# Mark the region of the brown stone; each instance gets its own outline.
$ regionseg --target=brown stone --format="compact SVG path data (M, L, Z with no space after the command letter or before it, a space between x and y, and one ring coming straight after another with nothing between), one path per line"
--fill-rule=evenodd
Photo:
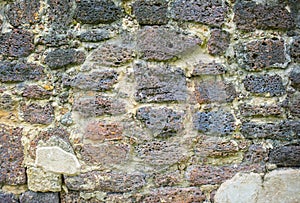
M33 124L43 124L47 125L53 122L54 118L54 109L50 103L49 105L49 103L43 106L40 105L35 103L32 103L28 105L24 104L21 107L22 115L25 121L30 123Z
M117 123L96 122L89 122L85 128L84 139L92 140L93 141L100 142L112 140L121 140L122 138L122 127Z
M283 112L282 108L280 106L272 105L255 105L243 104L239 106L239 108L241 115L246 117L257 116L278 116L282 114Z
M193 69L192 76L212 75L220 75L225 73L226 71L226 70L222 64L217 63L214 61L210 63L205 63L201 61L198 62L198 63L193 66Z
M230 42L230 34L226 31L219 29L212 29L210 34L210 38L207 43L208 49L209 54L214 55L219 55L224 54L229 46Z
M272 149L269 155L270 159L270 162L277 165L277 166L286 167L299 167L300 165L300 146L298 145L291 145L289 146L283 146Z
M52 92L40 86L36 85L29 85L25 87L22 93L22 96L31 99L48 99L52 96Z
M159 173L153 175L153 180L156 186L160 187L167 186L173 186L179 184L182 180L181 175L179 170L173 172Z

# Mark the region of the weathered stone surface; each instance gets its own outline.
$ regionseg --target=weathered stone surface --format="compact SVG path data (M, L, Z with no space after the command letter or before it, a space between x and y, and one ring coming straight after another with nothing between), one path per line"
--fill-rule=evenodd
M84 134L84 139L92 140L92 141L96 142L100 142L116 140L120 140L123 138L122 134L122 130L123 130L121 125L117 123L97 122L91 122L86 125L86 126Z
M97 145L85 144L82 148L81 152L82 158L87 164L92 165L102 165L106 167L124 163L128 160L130 147L126 144L125 144L104 143L104 144Z
M22 116L26 122L28 122L32 124L44 124L46 125L52 123L52 122L54 119L54 109L50 103L49 105L49 103L43 106L40 105L35 103L32 103L28 105L24 104L23 103L21 107L22 115Z
M13 110L15 107L16 102L12 97L11 95L7 94L3 93L5 94L0 94L0 109L7 110Z
M0 81L3 82L21 82L29 80L38 80L42 78L44 74L43 71L43 67L35 64L26 63L14 61L13 62L7 61L1 61L0 64Z
M292 140L296 138L299 138L300 134L300 126L298 121L282 121L284 122L272 123L262 123L248 122L244 122L241 127L241 132L245 137L249 139L264 138L274 139L285 140Z
M37 23L40 19L39 13L40 5L40 1L38 0L26 0L24 1L16 1L8 5L8 6L5 13L8 17L8 22L9 20L10 24L16 27L21 25Z
M139 0L135 2L134 2L132 6L133 8L133 13L135 16L137 20L140 25L160 25L167 24L168 20L168 15L167 17L168 11L168 5L166 1L164 0L149 0L145 1L143 0Z
M71 40L73 36L69 34L62 34L57 31L53 31L47 34L42 35L37 38L37 44L41 44L46 46L47 47L59 47L65 45L69 45Z
M209 54L214 55L219 55L224 54L229 46L230 42L230 34L226 31L219 29L212 29L210 35L210 37L207 44Z
M0 141L1 145L0 150L1 157L0 158L0 184L18 185L26 183L26 178L25 169L22 165L23 159L24 159L23 148L21 141L22 135L22 128L15 128L3 125L1 125L0 137Z
M274 105L250 105L245 103L239 106L240 113L241 115L246 117L257 116L277 116L282 114L283 112L283 111L280 106Z
M47 171L60 174L66 174L73 175L79 172L80 166L80 165L75 155L71 153L65 151L59 147L55 146L51 147L41 147L37 148L36 153L36 165L42 168L46 171Z
M106 43L105 43L93 52L90 58L90 60L94 62L98 65L112 67L116 67L121 66L132 61L134 56L134 52L132 48L125 45L120 44Z
M206 198L205 194L200 189L200 188L193 187L181 188L169 187L165 187L167 188L161 188L154 190L153 190L147 195L143 198L142 202L153 203L159 202L172 203L180 203L184 202L187 203L200 202L204 202Z
M257 144L254 144L250 146L244 156L244 162L253 163L264 163L268 160L269 150L265 147L261 145Z
M26 85L22 93L22 96L31 99L48 99L52 96L52 92L40 86L36 85L28 85L27 87Z
M183 125L183 112L178 112L173 110L169 108L160 108L142 107L137 110L137 112L136 117L144 123L148 129L150 129L154 136L155 137L166 137L174 135L183 130L184 126Z
M17 196L11 193L8 193L0 192L0 202L3 203L17 203L19 202Z
M138 157L142 159L143 162L152 166L159 166L159 167L171 165L178 163L182 161L186 158L186 150L177 143L169 143L171 142L156 140L158 141L153 141L144 143L137 146L135 148Z
M260 191L257 199L257 203L274 202L279 202L292 203L299 202L300 200L300 189L299 185L300 179L300 170L298 169L288 169L286 170L276 170L266 174L264 178L263 186L263 190Z
M194 36L184 34L179 31L171 29L172 28L153 26L155 27L146 26L139 31L137 41L137 49L140 51L142 59L149 60L165 61L167 60L180 57L183 53L196 48L196 47L202 43L201 39Z
M214 61L210 63L205 63L201 61L198 62L198 63L193 66L193 69L192 76L210 75L220 75L225 73L226 71L225 67L222 65Z
M28 186L29 190L37 192L50 192L48 191L55 192L60 192L61 190L62 179L60 174L56 174L43 171L42 169L36 168L30 168L32 167L26 169L28 170L26 171L28 180Z
M205 103L220 102L218 103L232 102L237 96L237 94L235 88L233 84L222 81L210 80L206 80L208 81L203 81L196 84L195 91L196 100L201 104Z
M279 96L285 93L285 87L283 86L282 79L278 74L270 75L266 74L264 75L257 76L253 75L249 75L244 78L243 81L244 86L246 90L252 93L259 94L265 94L269 95L273 97L275 96Z
M84 74L86 73L82 73L76 74L78 75L73 78L65 78L64 83L65 86L69 86L77 88L83 90L104 91L106 91L112 89L114 84L118 83L118 74L116 71L112 70L102 70L100 71L95 71L90 73Z
M84 96L76 98L74 106L74 110L79 112L79 114L86 117L101 116L106 114L111 115L115 115L125 113L125 104L117 99L115 99L111 97L99 95L95 95L97 96Z
M59 203L59 193L44 193L38 192L28 191L24 193L20 196L20 203L38 203L42 202L49 203Z
M291 81L291 86L297 89L298 90L300 90L300 66L295 66L297 67L294 67L289 76L289 77Z
M102 29L96 30L98 29L94 29L90 30L80 33L77 37L80 41L85 42L98 42L106 40L111 38L110 33L106 30Z
M109 0L101 0L103 1L93 0L89 1L83 0L81 0L76 2L77 6L75 12L75 16L74 18L78 21L82 23L89 24L110 23L115 21L119 19L122 15L122 9L115 5L113 1Z
M65 181L68 189L73 190L85 191L86 190L90 191L95 190L100 190L106 192L115 192L120 193L133 191L139 189L145 185L145 175L138 173L130 173L110 172L90 171L92 172L82 173L76 176L65 176Z
M13 31L1 34L0 37L0 55L2 55L8 57L24 57L29 55L34 49L33 39L33 35L31 32L19 29L14 29Z
M270 29L279 29L288 30L293 28L295 24L291 13L285 7L284 3L279 3L278 5L274 6L262 4L260 3L258 4L254 1L247 2L243 1L239 1L239 2L235 4L234 9L235 14L234 16L234 20L236 24L238 29L244 30L251 31L255 29L261 29L265 30Z
M52 26L51 27L52 29L57 31L60 32L67 29L67 26L71 24L73 19L73 10L74 0L47 0L47 4L49 5L48 10L48 20Z
M237 173L232 179L228 180L220 186L215 195L215 199L214 199L216 203L239 203L243 202L252 203L256 203L257 201L258 193L263 189L262 186L262 178L259 174L253 173L247 174L243 174Z
M293 116L300 117L300 93L298 92L293 93L295 94L289 95L288 96L286 102L288 103L284 106L289 110L291 115Z
M272 149L269 155L269 161L272 163L282 167L299 167L300 165L300 146L298 145L291 145L289 146L283 146Z
M181 175L179 170L176 170L178 171L164 173L160 173L154 174L153 180L156 186L160 187L167 186L173 186L179 184L181 181Z
M135 80L137 84L135 96L136 101L141 102L156 102L179 101L185 101L187 97L187 91L186 80L183 71L179 68L172 68L168 66L153 66L149 64L137 64L134 69Z
M218 136L216 135L226 135L230 134L234 131L236 127L235 123L235 119L233 115L231 113L222 111L212 111L210 112L199 112L194 115L193 124L194 122L194 128L200 132L205 134Z
M208 184L218 184L222 183L231 178L236 174L239 172L256 172L258 173L263 172L264 169L259 165L240 165L234 166L236 165L222 166L197 166L193 165L195 166L189 166L187 169L186 176L192 186L198 186Z
M256 40L245 43L242 43L236 46L236 52L238 64L243 68L249 71L260 71L266 68L273 67L284 67L284 65L287 61L285 54L285 50L284 41L276 38L271 38L273 39L268 39Z
M176 0L172 5L171 12L173 19L182 21L186 21L197 22L213 26L217 26L220 27L224 22L225 16L227 11L227 7L222 5L222 1L218 0L200 0L194 1Z
M45 58L45 64L49 66L52 69L57 69L62 68L68 65L76 65L81 64L84 62L85 58L85 54L81 51L80 51L73 49L56 49L54 50L49 52Z
M296 62L300 62L300 36L298 36L293 39L294 40L291 46L291 55L294 59Z

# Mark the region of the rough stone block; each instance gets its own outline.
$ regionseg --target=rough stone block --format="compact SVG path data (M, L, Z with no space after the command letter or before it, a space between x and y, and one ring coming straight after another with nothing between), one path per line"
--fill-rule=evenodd
M135 100L139 102L156 102L179 101L185 101L187 97L187 90L186 79L183 72L180 68L172 68L168 66L152 66L149 64L137 64L134 69L134 73L136 84L137 84L135 96Z
M291 46L291 56L294 58L295 62L300 62L300 36L298 36L293 39L294 40Z
M230 33L229 33L226 31L219 29L212 29L210 35L210 37L207 44L209 54L214 55L219 55L224 54L229 46L230 42Z
M286 100L287 101L287 105L285 107L289 110L291 115L293 116L300 117L300 93L298 92L296 92L292 95L288 95L288 96Z
M282 78L278 75L277 74L271 75L266 74L264 75L257 76L253 75L249 75L244 78L243 81L244 86L246 90L252 93L266 95L272 96L272 97L276 96L280 96L285 93L286 89L283 85Z
M5 193L1 191L0 194L0 202L3 203L19 203L18 198L17 196L12 193Z
M112 70L102 70L100 71L94 71L90 73L81 73L77 74L74 78L70 78L66 77L63 82L65 86L69 86L77 88L83 90L103 91L112 90L114 83L115 85L118 81L118 74L116 71Z
M21 141L22 137L22 128L15 128L3 125L1 125L0 137L0 141L1 145L0 150L1 157L0 158L0 184L17 185L26 184L26 178L25 169L22 164L24 157L23 150L23 146Z
M184 53L194 49L203 42L200 39L194 36L185 34L181 32L170 28L164 27L152 26L154 27L146 26L139 31L137 41L137 48L141 54L141 57L146 60L166 61L171 59L180 57L180 55Z
M40 105L35 103L32 103L28 105L24 104L21 105L22 116L26 122L28 122L32 124L44 124L46 125L52 123L52 122L54 119L54 109L50 103L49 105L49 103L43 106Z
M59 47L65 45L70 45L70 41L72 40L73 36L70 34L62 34L57 31L52 31L48 33L50 34L45 34L38 37L37 40L37 44L41 44L46 46L47 47Z
M174 135L183 130L184 126L183 125L183 112L177 112L169 108L160 108L142 107L137 110L137 112L136 117L145 124L148 129L150 129L154 136L155 137L166 137Z
M193 66L193 69L192 76L212 75L220 75L225 73L226 71L226 70L224 66L214 61L210 63L205 63L201 61L198 62L198 63Z
M296 138L299 138L300 134L300 128L299 121L282 121L284 122L272 123L262 123L248 122L244 122L241 127L241 132L245 137L249 139L266 138L270 139L287 140L292 140Z
M74 11L73 10L74 0L47 0L47 4L49 5L48 10L48 20L53 30L60 32L67 29L67 26L71 24L73 19L73 15Z
M204 192L202 192L200 188L193 187L181 188L180 187L176 188L171 187L167 187L165 188L161 188L154 190L152 190L149 194L144 197L142 202L153 203L159 202L172 203L179 203L183 202L187 203L200 202L204 202L206 199Z
M289 76L289 77L291 81L291 86L298 90L300 90L300 66L297 66L293 68Z
M80 41L85 42L98 42L106 40L111 38L110 34L107 30L103 29L94 29L90 30L80 33L77 37Z
M239 110L241 115L246 117L259 116L265 116L263 117L270 116L277 116L282 114L283 112L282 108L280 106L274 105L250 105L245 103L239 106Z
M284 41L276 38L271 38L273 39L268 39L256 40L245 43L238 44L235 49L236 49L237 60L239 65L243 68L249 71L260 71L266 68L273 67L282 67L284 68L287 61L285 51Z
M89 144L85 144L82 148L81 153L83 161L90 165L99 165L99 164L106 167L121 164L128 160L130 147L126 144L104 143L105 144L93 145Z
M222 111L213 111L209 112L199 112L195 114L193 119L194 127L197 130L202 133L210 135L216 135L214 136L221 135L228 135L232 133L235 129L236 127L235 123L235 119L233 115L231 113Z
M70 190L81 191L89 190L88 191L98 190L106 192L110 192L119 193L134 191L139 189L145 185L145 175L138 173L130 173L112 172L108 172L90 171L92 172L82 173L76 176L65 176L66 185Z
M89 1L83 0L81 0L76 2L77 5L74 18L78 21L82 23L89 24L110 23L115 21L119 19L122 15L122 9L117 6L116 6L114 2L110 0L101 0L103 1L93 0Z
M268 160L269 150L265 147L261 145L257 144L254 144L250 146L244 156L244 162L253 163L264 163Z
M49 193L51 192L44 193L38 192L28 191L24 193L20 196L20 203L37 203L41 202L50 203L58 203L60 202L59 197L59 193Z
M30 99L48 99L52 96L52 92L47 90L40 86L36 85L28 85L27 87L26 85L22 92L22 96L27 98Z
M54 50L49 52L45 58L45 64L49 66L52 69L57 69L62 68L68 65L76 65L81 64L84 62L85 58L85 54L81 51L80 51L73 49L56 49Z
M23 1L16 1L8 5L8 6L5 13L7 15L9 23L15 27L26 24L32 24L37 23L40 19L39 8L40 10L40 1L38 0L27 0Z
M179 170L176 170L178 171L164 173L160 173L154 174L153 180L155 185L159 187L172 186L179 184L181 181L181 175Z
M288 30L293 28L295 24L292 15L286 8L283 3L279 3L279 4L274 6L270 5L262 4L258 4L254 1L246 2L248 1L240 1L234 5L234 21L236 24L238 29L250 31L257 29L267 30L268 29L277 29Z
M168 11L168 5L166 1L164 0L149 0L145 1L143 0L139 0L135 2L134 2L132 6L133 8L133 13L135 16L137 20L140 25L163 25L168 23L168 15L167 17Z
M99 95L95 95L97 96L87 96L77 97L75 101L74 108L74 110L79 112L79 114L85 117L89 117L100 116L107 114L108 115L116 115L120 114L125 113L125 104L117 99L115 99L112 97L105 96Z
M116 140L120 140L123 138L122 133L123 130L121 125L117 123L97 122L91 122L86 125L86 126L84 134L84 139L92 140L92 141L96 142L100 142Z
M227 6L223 6L222 1L218 0L201 0L191 1L179 0L175 0L171 8L171 14L174 20L187 21L196 22L208 25L220 27L224 22L225 17L227 12Z
M132 61L134 56L134 52L133 49L125 45L120 44L106 43L101 46L93 52L90 58L90 60L94 62L98 65L112 67L116 67L121 66Z
M29 80L39 80L44 76L43 67L35 64L32 64L14 61L13 62L7 61L4 61L0 62L0 81L3 82L21 82Z
M210 80L206 80L208 81L203 81L198 83L195 85L195 89L196 89L194 93L197 101L201 104L205 103L209 103L216 102L221 103L232 102L237 96L237 94L235 88L233 84L222 81Z
M3 93L5 94L0 94L0 109L7 110L13 110L15 107L16 102L12 97L11 95L7 94Z
M13 29L15 30L6 33L2 33L0 36L0 55L2 55L8 57L25 57L29 55L34 49L33 39L33 35L31 32L19 29Z
M274 164L281 167L299 167L300 165L300 146L298 145L291 145L289 146L283 146L272 149L269 155L269 161Z

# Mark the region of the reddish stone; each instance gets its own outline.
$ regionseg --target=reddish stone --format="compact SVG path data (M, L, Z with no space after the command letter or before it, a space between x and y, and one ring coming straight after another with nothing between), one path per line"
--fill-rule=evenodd
M30 123L33 124L44 124L46 125L52 123L54 119L54 109L50 103L49 105L49 103L44 106L34 103L32 103L28 105L24 104L22 104L21 109L23 115L22 115L25 121Z
M193 69L192 76L211 75L220 75L225 73L226 71L223 65L220 64L213 61L214 62L209 63L205 63L201 61L198 62L198 63L194 65Z
M45 89L40 86L36 85L30 85L25 87L22 93L22 96L31 99L48 99L52 96L52 92Z
M84 138L87 139L100 142L112 140L118 140L122 139L122 128L119 124L115 123L95 122L91 122L89 123L88 123L85 129Z
M243 104L239 106L239 108L241 115L246 117L255 116L277 116L282 114L283 112L282 108L280 106L270 105L255 105Z
M153 180L156 186L160 187L165 186L173 186L179 184L181 180L181 176L180 171L176 170L178 171L163 173L158 173L153 175Z
M208 52L212 55L219 55L224 54L229 46L230 42L230 34L226 31L219 29L214 29L211 31L210 38L207 44L208 48Z

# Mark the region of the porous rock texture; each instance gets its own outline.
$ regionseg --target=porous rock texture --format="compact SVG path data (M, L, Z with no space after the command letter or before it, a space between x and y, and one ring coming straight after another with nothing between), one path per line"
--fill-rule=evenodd
M300 202L299 180L300 154L300 36L300 2L295 0L67 0L2 0L0 7L0 203L18 202L23 203L75 203L100 202L115 203L156 202L179 203L286 202L291 203Z

